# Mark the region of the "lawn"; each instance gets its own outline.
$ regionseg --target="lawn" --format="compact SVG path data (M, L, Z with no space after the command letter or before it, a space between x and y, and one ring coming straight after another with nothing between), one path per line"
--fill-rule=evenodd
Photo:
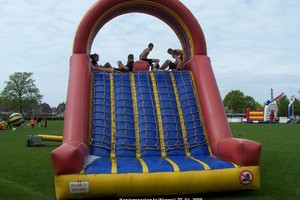
M19 126L15 132L7 131L0 131L0 159L1 157L0 166L0 200L23 199L37 200L39 199L48 200L55 199L54 184L54 174L51 165L50 151L59 146L61 142L45 142L45 147L27 147L26 144L29 135L43 134L58 135L62 135L63 121L48 121L48 129L37 127L33 129Z
M234 137L253 139L263 144L263 148L261 160L261 189L256 191L246 191L208 194L196 195L205 199L254 199L266 200L273 199L300 199L300 185L296 177L300 164L300 158L299 160L300 150L299 146L300 140L300 124L295 125L285 124L248 124L230 123ZM51 165L50 152L55 148L60 145L60 142L45 142L45 147L26 147L26 141L30 135L40 134L61 135L63 127L63 121L48 121L48 129L37 127L33 129L22 127L18 127L16 132L6 131L0 131L0 200L5 200L16 199L20 200L24 199L39 199L48 200L55 199L54 184L54 176ZM196 197L195 195L189 197Z

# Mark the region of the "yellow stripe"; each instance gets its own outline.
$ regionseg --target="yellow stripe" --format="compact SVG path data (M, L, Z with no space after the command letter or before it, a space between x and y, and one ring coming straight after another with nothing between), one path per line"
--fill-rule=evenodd
M210 167L204 162L193 157L190 157L191 159L201 164L201 166L202 164L205 170L210 170Z
M164 141L164 136L163 131L162 120L161 116L159 100L158 96L157 87L154 74L153 72L150 72L150 74L152 82L153 90L155 101L157 117L158 122L158 126L160 138L161 154L164 159L166 156L165 146Z
M166 160L173 166L174 172L180 172L180 170L177 164L169 158L166 157L165 160Z
M130 76L131 84L131 88L133 104L134 119L135 135L136 157L138 159L142 166L143 173L149 173L148 168L146 164L142 158L141 159L140 144L139 130L138 121L138 113L137 106L136 91L134 75L132 72Z
M192 81L194 92L194 93L196 100L199 113L201 121L202 127L203 127L204 135L206 139L209 152L210 156L212 156L213 155L210 148L210 144L207 136L207 133L203 117L201 109L201 104L198 97L197 89L195 85L194 77L192 72L190 70L190 76Z
M176 100L179 116L183 139L185 152L187 157L190 157L189 147L188 145L186 129L185 123L184 121L182 109L180 99L179 101L179 97L177 87L175 80L175 78L173 72L171 72L170 75L172 82L173 87Z
M114 85L114 80L113 73L110 73L110 91L111 107L111 151L110 156L111 158L115 158L115 126L116 128L115 121L115 102Z
M113 73L110 73L110 90L111 108L111 151L110 155L112 163L111 172L112 174L116 174L117 172L117 165L115 157L115 122L115 102L114 85L114 78Z
M134 74L132 74L130 75L131 85L132 100L133 104L134 120L135 134L135 138L136 154L136 158L140 158L141 157L140 150L140 139L139 135L138 118L137 102L136 97L136 89L135 85Z
M250 111L249 114L251 115L255 115L253 116L258 115L256 116L264 115L264 112L260 111Z
M93 99L92 100L93 96L94 78L94 71L91 71L90 87L90 108L89 123L89 142L91 142L91 135L92 119L93 109L92 109L93 107L92 105ZM90 149L90 145L88 145L89 147Z
M138 159L140 162L142 166L143 173L148 173L149 171L147 165L142 158L138 158Z
M249 119L252 120L264 120L264 116L249 116Z
M236 164L232 162L229 162L236 168L238 168L241 167Z
M112 158L111 161L112 161L112 165L111 169L112 167L111 172L112 174L116 174L117 172L117 165L116 158Z

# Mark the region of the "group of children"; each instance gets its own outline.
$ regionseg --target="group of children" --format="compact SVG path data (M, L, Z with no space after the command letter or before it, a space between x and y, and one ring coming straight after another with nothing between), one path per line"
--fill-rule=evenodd
M37 117L37 119L36 119L38 127L42 127L47 128L48 122L47 124L47 120L44 116L43 122L42 124L42 119L41 117ZM26 127L34 128L35 126L35 121L33 117L32 117L28 123L27 123Z
M12 127L10 118L8 117L6 121L4 119L0 118L0 130L12 130ZM42 121L41 117L38 117L36 121L37 121L38 127L42 127L47 128L48 126L47 120L45 117L43 120L43 124ZM27 128L34 128L35 126L35 121L33 117L28 121L28 123L26 125ZM22 121L21 126L24 126L25 122L25 120L23 117Z
M168 70L183 70L184 66L183 59L183 54L182 50L178 49L174 49L168 48L167 53L171 55L174 60L174 62L169 59L168 59L164 62L162 66L159 65L160 60L158 59L148 58L149 53L153 50L154 46L153 43L149 43L147 48L145 48L142 52L139 57L139 59L145 61L149 63L150 70L164 70L168 68L170 69ZM118 68L113 68L109 62L108 62L103 65L99 65L98 63L99 59L99 55L95 53L90 55L91 63L93 72L94 71L115 72L132 72L133 65L134 61L134 57L133 53L128 55L126 66L120 61L117 62L118 66Z

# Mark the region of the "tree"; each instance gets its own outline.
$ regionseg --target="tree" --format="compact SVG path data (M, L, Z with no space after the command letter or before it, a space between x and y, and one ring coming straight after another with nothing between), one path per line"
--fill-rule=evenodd
M239 90L232 90L232 91L228 93L225 97L223 101L223 103L225 107L226 108L232 112L235 113L245 112L244 109L244 97L245 99L244 93Z
M295 103L294 101L294 114L300 116L300 100L299 99L296 99Z
M244 99L244 108L245 108L244 110L248 108L250 108L252 110L257 110L255 109L260 108L260 104L257 102L256 102L254 98L250 96L245 96Z
M278 113L277 115L281 117L284 116L288 116L288 106L290 102L289 98L285 95L282 96L282 97L278 99L276 103L277 103L278 109Z
M41 102L41 100L43 96L39 93L39 89L35 86L35 81L32 77L33 73L23 72L17 72L9 76L9 80L5 82L6 86L5 87L1 93L1 102L5 105L12 108L17 112L23 113L24 110L30 110L38 106Z
M246 108L250 108L251 110L255 110L262 107L259 103L255 101L253 97L249 96L245 96L244 93L239 90L232 90L232 91L228 93L225 97L223 101L223 103L225 107L229 112L236 113L244 113L246 112Z

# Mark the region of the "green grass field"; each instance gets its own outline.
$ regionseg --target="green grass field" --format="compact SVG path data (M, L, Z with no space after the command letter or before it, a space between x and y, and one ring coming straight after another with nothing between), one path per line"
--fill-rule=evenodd
M300 152L299 144L300 142L300 125L280 124L271 125L267 124L246 124L232 123L231 126L234 137L251 139L262 143L263 147L261 159L261 189L256 191L247 191L231 192L196 195L205 199L241 199L245 200L250 199L268 200L279 199L300 199L300 185L297 178L300 162L299 156ZM26 141L30 135L40 134L61 135L63 127L63 121L48 121L49 128L36 128L32 129L23 127L18 127L16 132L6 131L0 131L0 200L22 199L47 200L55 199L54 184L54 174L52 170L51 163L50 152L55 148L59 146L60 142L45 142L45 147L26 147ZM191 198L196 196L190 196Z

